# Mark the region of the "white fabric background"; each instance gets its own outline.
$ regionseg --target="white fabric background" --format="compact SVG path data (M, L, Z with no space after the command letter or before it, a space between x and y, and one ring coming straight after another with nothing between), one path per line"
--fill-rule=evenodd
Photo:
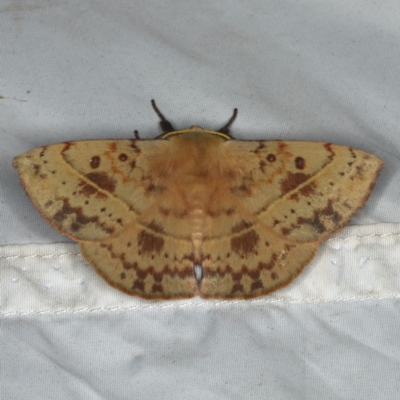
M322 399L398 399L400 388L400 262L399 229L400 213L400 74L400 4L396 1L234 1L67 1L0 1L0 171L1 399L12 399L201 399ZM367 206L352 221L353 225L323 245L316 259L293 284L275 294L251 301L225 302L196 299L171 302L150 302L125 296L106 285L80 257L77 247L46 224L28 201L10 164L14 156L35 147L68 140L132 137L136 128L145 139L159 135L158 121L149 103L154 97L163 113L180 129L196 124L215 130L228 120L235 106L240 111L231 133L237 138L329 141L370 151L387 162Z

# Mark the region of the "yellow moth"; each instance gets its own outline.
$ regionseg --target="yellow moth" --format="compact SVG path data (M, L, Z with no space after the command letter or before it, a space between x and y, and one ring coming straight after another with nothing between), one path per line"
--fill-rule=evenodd
M176 132L152 102L153 106L160 118L164 133L155 139L109 140L75 141L46 146L29 151L15 158L13 164L18 170L22 185L34 205L48 222L61 233L79 242L83 256L109 284L129 294L151 299L183 298L198 295L205 298L249 298L267 294L290 283L314 257L320 243L345 226L370 195L383 164L381 159L364 151L329 143L298 141L235 141L229 134L229 127L237 115L236 108L230 121L219 131L205 130L197 126Z

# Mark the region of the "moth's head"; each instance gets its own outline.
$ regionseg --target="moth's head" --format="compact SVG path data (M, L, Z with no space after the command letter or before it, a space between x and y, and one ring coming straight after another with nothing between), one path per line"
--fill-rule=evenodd
M203 129L199 126L193 126L188 129L180 130L176 131L171 124L163 115L159 110L156 105L154 100L150 100L153 108L160 119L160 125L164 133L156 137L156 139L168 139L173 136L180 135L189 135L191 138L197 134L200 136L207 135L214 135L214 137L218 137L225 140L229 140L234 139L229 133L229 128L237 117L238 110L235 108L231 117L227 123L223 127L217 131Z
M187 129L175 131L168 132L164 133L157 137L161 139L169 139L174 136L181 135L186 135L186 137L195 138L207 137L208 135L212 135L212 136L221 138L225 140L230 140L234 138L228 134L218 131L207 130L202 128L199 126L193 126Z

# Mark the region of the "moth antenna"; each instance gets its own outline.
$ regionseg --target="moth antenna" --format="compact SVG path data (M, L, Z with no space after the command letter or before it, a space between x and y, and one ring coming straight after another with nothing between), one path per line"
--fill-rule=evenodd
M154 99L152 99L151 102L153 108L156 113L160 119L160 125L163 132L164 133L175 131L175 130L171 124L164 116L157 107L155 103Z
M234 107L233 114L227 123L220 129L217 131L223 133L229 136L232 136L228 134L230 133L229 127L232 125L236 118L238 113L238 109Z

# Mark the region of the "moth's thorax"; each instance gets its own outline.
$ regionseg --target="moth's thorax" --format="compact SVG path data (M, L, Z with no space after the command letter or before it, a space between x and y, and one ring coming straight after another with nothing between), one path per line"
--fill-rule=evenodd
M174 136L160 143L160 147L154 154L151 164L151 168L154 176L173 185L198 186L210 186L210 180L217 179L221 176L221 159L226 155L226 150L224 144L227 142L223 138L209 134L200 128L193 129L184 134Z
M226 139L211 133L213 131L206 131L199 127L194 127L184 132L186 133L178 134L168 139L173 145L169 147L171 150L176 152L176 157L188 156L190 155L195 157L197 162L205 159L209 159L215 156L220 151L221 147L226 141Z
M173 180L185 198L190 199L190 203L196 208L209 199L213 192L219 188L225 179L227 174L233 175L231 170L225 161L222 165L220 160L226 160L227 150L225 145L226 140L220 137L207 133L200 128L195 127L184 134L175 136L169 139L173 144L165 156L164 165L167 178Z
M165 188L165 192L159 195L165 200L168 195L171 200L171 205L174 215L183 215L187 229L182 228L183 231L192 232L193 236L193 243L200 243L202 234L207 235L210 231L212 223L212 216L220 212L227 200L227 196L231 196L230 188L235 179L235 167L231 166L228 145L230 141L206 131L198 127L194 127L181 134L174 135L163 141L159 145L165 148L159 150L152 163L153 175Z

